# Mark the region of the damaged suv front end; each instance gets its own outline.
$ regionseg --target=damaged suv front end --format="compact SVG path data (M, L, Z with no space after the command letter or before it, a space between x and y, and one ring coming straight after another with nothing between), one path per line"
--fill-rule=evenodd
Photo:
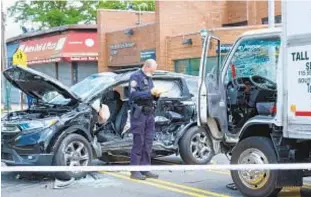
M1 128L2 128L1 135L2 148L1 157L2 161L8 165L52 165L53 154L48 150L48 145L51 140L51 136L50 134L56 131L59 121L59 117L48 117L41 119L35 119L33 120L29 119L29 114L25 114L21 112L17 112L15 113L11 113L2 119Z
M7 165L53 165L55 152L58 147L60 142L64 136L70 132L80 131L89 141L92 138L88 131L90 126L90 118L84 118L92 116L92 108L82 103L78 97L66 87L48 76L30 69L16 66L8 69L3 72L4 76L11 84L36 100L35 104L31 108L21 111L11 112L2 117L1 124L1 144L2 148L1 153L1 160ZM67 100L62 104L50 102L56 95L61 96ZM74 123L79 122L79 124Z

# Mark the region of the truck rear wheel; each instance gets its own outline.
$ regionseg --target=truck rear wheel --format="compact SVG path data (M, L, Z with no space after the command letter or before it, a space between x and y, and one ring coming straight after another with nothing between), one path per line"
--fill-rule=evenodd
M275 196L280 192L281 188L276 188L278 174L278 170L232 170L231 173L232 178L236 186L243 195L250 197L271 197ZM272 143L270 139L265 137L250 137L245 139L238 143L233 151L231 160L231 164L270 164L277 163L277 157Z

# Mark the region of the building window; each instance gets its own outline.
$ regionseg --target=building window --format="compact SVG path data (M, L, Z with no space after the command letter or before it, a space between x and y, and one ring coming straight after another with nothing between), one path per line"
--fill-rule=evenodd
M247 26L248 25L248 21L243 21L239 22L226 24L221 25L224 27L228 27L241 26Z
M277 15L279 16L275 16L275 23L281 23L282 22L282 18L281 15ZM262 18L262 24L268 24L268 17L264 17L266 18Z
M177 60L174 62L175 66L175 72L180 73L192 75L198 76L199 74L200 58L194 58L190 59Z
M174 62L175 68L175 72L180 73L197 76L199 75L200 59L201 58L190 58L192 59L188 59L176 60ZM212 69L217 63L217 56L212 56L214 57L208 57L207 64L207 72L210 72ZM225 56L223 55L221 55L221 63Z

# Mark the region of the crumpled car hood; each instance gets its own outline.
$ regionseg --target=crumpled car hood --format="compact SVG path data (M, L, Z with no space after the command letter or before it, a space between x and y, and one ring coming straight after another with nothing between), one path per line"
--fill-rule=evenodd
M67 87L55 79L44 74L40 72L34 70L30 68L26 68L18 66L14 66L3 71L4 77L14 86L22 91L27 95L31 96L37 99L44 100L43 97L51 93L56 92L61 95L65 98L69 98L77 101L81 99L76 95Z

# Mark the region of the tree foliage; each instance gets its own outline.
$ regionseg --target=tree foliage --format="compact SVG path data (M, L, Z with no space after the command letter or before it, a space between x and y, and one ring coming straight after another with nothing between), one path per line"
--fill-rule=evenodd
M109 1L105 0L89 1L85 1L69 0L65 1L61 0L48 1L44 0L30 1L24 0L20 0L8 9L9 16L14 18L15 22L20 23L23 27L27 26L35 29L33 30L47 29L53 27L64 25L73 24L85 24L96 23L97 10L98 8L111 9L117 9L126 10L130 8L134 10L151 11L155 9L154 1Z

